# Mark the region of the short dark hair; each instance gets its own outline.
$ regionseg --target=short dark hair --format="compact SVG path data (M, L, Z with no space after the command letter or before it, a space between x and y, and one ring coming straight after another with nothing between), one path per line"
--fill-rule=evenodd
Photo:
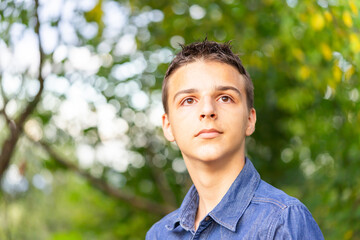
M199 42L195 42L188 45L181 45L182 50L177 54L170 64L164 77L162 88L162 101L165 113L168 113L168 84L170 76L179 68L187 64L192 63L198 60L211 61L215 61L228 64L236 68L239 72L244 78L245 82L245 88L246 94L247 106L249 110L253 108L254 96L254 89L252 81L249 74L245 69L238 55L234 54L231 49L231 42L221 43L206 40Z

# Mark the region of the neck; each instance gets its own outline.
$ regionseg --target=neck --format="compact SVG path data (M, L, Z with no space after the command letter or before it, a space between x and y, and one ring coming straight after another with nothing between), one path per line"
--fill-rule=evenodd
M242 169L245 163L245 157L243 152L237 156L230 159L220 159L209 162L196 160L191 160L184 157L190 176L199 194L199 204L195 222L195 228L196 230L201 220L213 209L214 209L224 196Z

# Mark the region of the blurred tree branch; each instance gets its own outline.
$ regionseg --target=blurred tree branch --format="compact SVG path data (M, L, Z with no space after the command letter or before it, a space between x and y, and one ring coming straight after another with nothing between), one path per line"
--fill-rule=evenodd
M30 140L39 145L58 163L62 166L78 174L83 177L94 187L100 190L109 196L127 203L135 208L159 215L165 215L174 210L175 210L175 207L168 205L162 205L149 200L145 198L121 191L111 186L105 181L102 179L97 178L93 176L87 172L81 169L76 165L70 161L65 159L53 150L49 145L49 144L43 141L35 141L29 136L27 136Z
M9 137L5 140L2 146L0 158L0 179L2 179L4 173L10 164L11 158L13 154L18 140L23 131L24 123L34 110L39 102L44 88L44 79L42 75L42 70L44 58L45 56L42 47L40 35L39 31L40 27L40 22L38 13L39 11L39 1L35 0L35 17L36 21L35 32L37 36L38 40L38 46L40 54L38 73L39 89L33 100L29 102L22 113L14 121L9 119L5 112L5 107L2 111L2 113L5 117L8 123L9 123L10 133Z
M8 101L9 101L3 88L2 75L1 73L0 76L0 91L3 103L3 107L0 111L0 115L1 113L4 117L7 123L9 124L11 123L11 119L9 117L6 112L6 107L8 103Z
M154 156L153 152L150 149L150 158L151 158L148 162L151 169L152 174L156 183L160 190L162 196L165 201L173 206L177 206L177 203L176 198L174 193L171 189L169 185L168 181L163 171L155 166L152 161L152 160Z

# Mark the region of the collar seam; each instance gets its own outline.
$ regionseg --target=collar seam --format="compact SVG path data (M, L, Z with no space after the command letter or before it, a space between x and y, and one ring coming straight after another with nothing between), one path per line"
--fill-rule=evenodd
M254 183L249 186L248 184L248 192L246 200L246 205L243 201L240 208L237 208L236 214L234 217L235 221L230 221L233 223L225 223L229 221L225 221L225 222L216 217L213 211L208 215L210 215L221 225L234 232L236 231L236 226L246 210L252 202L255 196L256 191L261 181L261 179L259 175L254 167L249 166L245 168L242 169L245 170L242 175L251 175L250 179L254 179ZM252 165L250 160L246 158L246 161L249 161L250 165ZM238 199L235 199L236 202L238 202ZM248 163L245 163L245 167L246 165ZM254 171L251 170L254 169Z
M232 224L228 224L222 221L215 216L211 213L209 215L218 223L223 226L232 231L235 232L235 226L232 226L235 224L230 225Z
M180 226L182 226L182 220L184 216L188 210L191 206L191 204L195 198L196 198L197 194L196 195L197 191L195 187L195 191L192 197L184 210L185 211L181 211L181 215L180 216L177 220L177 221L173 223L174 226L176 222L180 222ZM190 227L189 230L191 230Z

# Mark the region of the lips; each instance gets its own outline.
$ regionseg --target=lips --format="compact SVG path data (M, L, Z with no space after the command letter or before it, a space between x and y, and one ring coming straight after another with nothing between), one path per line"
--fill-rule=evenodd
M212 128L213 129L204 129L198 132L195 136L196 137L202 138L204 139L208 139L215 138L222 134L222 132L216 129Z

